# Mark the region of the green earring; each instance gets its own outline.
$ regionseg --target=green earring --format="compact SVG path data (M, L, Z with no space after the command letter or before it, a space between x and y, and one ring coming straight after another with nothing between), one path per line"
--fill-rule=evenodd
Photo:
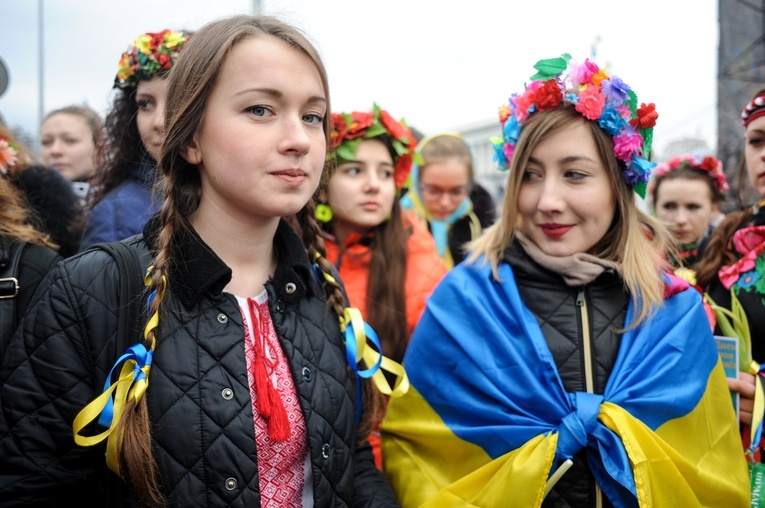
M333 218L333 214L332 210L329 205L325 204L317 204L315 210L315 218L321 222L325 223L329 223Z

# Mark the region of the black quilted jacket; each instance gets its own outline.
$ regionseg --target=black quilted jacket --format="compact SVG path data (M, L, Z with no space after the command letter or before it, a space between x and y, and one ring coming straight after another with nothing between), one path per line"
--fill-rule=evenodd
M529 257L516 241L508 249L505 258L512 266L521 297L526 305L536 317L555 361L564 388L568 392L586 391L585 383L583 349L583 332L578 299L585 302L588 312L592 350L594 392L600 394L604 393L606 383L615 363L621 339L617 329L624 326L628 297L621 278L611 271L606 271L591 283L581 287L567 287L561 276L540 266ZM574 463L544 500L543 508L591 507L596 506L595 495L595 481L587 463L587 452L583 449L574 458ZM603 495L603 508L612 506Z
M67 259L52 272L52 288L29 310L0 369L0 506L37 505L132 506L130 489L106 468L104 443L87 449L74 444L71 425L78 412L103 390L104 380L117 357L125 351L125 339L116 337L119 278L113 259L104 251L90 251ZM195 234L179 234L175 255L179 261L168 276L169 306L163 313L147 396L163 487L171 506L261 506L253 419L243 343L243 322L235 297L221 292L231 278L231 271ZM307 427L315 506L399 506L388 485L374 465L370 446L356 446L355 383L349 376L336 316L326 311L325 299L300 241L283 221L274 240L279 254L278 268L267 288L273 321L290 366ZM142 236L124 240L138 250L147 264L156 229L156 221L150 221Z

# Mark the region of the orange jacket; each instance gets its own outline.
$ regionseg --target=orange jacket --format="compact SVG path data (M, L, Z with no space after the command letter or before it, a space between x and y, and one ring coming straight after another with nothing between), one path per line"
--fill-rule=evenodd
M426 301L438 283L448 270L447 266L438 254L434 240L424 223L411 212L404 212L404 219L413 229L407 244L407 256L406 279L404 286L406 304L408 336L410 336L425 308ZM357 234L349 237L338 268L340 276L347 293L351 306L358 308L362 315L366 317L366 301L371 253L369 246L358 243L362 236ZM382 469L381 443L378 424L369 437L369 441L372 447L377 467ZM337 266L340 252L337 244L330 238L325 239L328 260Z
M423 222L411 212L404 212L404 220L412 226L412 233L407 244L407 256L406 279L404 287L406 302L408 333L411 334L425 307L426 300L438 283L448 270L446 265L437 252L434 241ZM371 253L369 246L359 243L360 235L351 235L346 242L346 247L340 260L339 273L347 293L351 306L358 308L363 316L367 316L366 301ZM338 245L330 238L324 238L329 261L336 265L340 256Z

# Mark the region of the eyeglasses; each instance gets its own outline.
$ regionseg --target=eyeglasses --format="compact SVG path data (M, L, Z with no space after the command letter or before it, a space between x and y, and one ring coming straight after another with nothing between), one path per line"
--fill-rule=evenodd
M432 201L437 201L441 199L444 194L448 195L449 199L454 202L462 201L469 193L469 186L462 186L449 189L443 189L439 187L431 185L422 185L421 188L422 195L425 200Z

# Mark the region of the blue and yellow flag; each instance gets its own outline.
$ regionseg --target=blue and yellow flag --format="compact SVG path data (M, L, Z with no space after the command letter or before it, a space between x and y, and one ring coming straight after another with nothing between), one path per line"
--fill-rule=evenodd
M581 448L587 448L589 465L602 490L615 507L742 507L750 505L748 470L725 377L698 293L688 290L669 297L663 307L639 328L624 332L617 359L603 395L566 392L537 320L521 301L510 265L500 266L500 284L492 278L490 266L463 264L451 270L432 295L411 340L404 361L412 386L405 396L391 400L382 427L384 470L403 506L540 507L551 475ZM630 305L626 320L631 323L634 310Z

